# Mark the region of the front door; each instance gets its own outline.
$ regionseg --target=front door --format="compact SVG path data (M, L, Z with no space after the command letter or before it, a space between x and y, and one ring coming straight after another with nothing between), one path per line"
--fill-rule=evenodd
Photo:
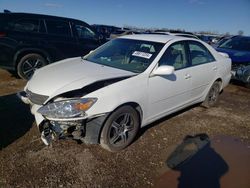
M191 81L190 70L187 55L186 44L182 42L178 42L169 46L159 61L158 66L165 65L169 65L174 66L175 69L174 74L170 75L162 76L155 76L149 77L148 84L149 103L148 108L148 115L149 119L146 121L150 122L172 112L188 103L190 99L191 95L190 96Z

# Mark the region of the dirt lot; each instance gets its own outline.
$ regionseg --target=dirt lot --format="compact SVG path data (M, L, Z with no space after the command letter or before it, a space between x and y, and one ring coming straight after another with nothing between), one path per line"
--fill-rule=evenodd
M217 107L209 109L205 109L199 106L186 109L179 113L167 117L161 120L156 122L142 130L134 143L122 152L116 153L111 153L106 151L95 145L88 146L84 144L78 144L74 141L70 140L64 140L54 143L52 147L45 147L39 139L39 134L28 107L20 102L14 94L23 88L25 82L12 76L7 72L0 69L0 173L0 187L145 187L160 186L165 187L159 181L165 178L172 185L181 185L181 178L186 171L181 171L177 173L167 168L165 162L175 147L188 135L193 135L203 133L207 134L210 138L218 143L225 143L221 145L212 144L210 150L213 154L227 165L223 171L218 171L219 175L215 177L217 183L223 187L233 187L236 185L224 182L239 182L237 188L242 187L250 187L250 145L250 89L235 85L229 85L220 96L220 101ZM210 177L214 176L215 166L219 168L216 162L207 157L204 161L209 162L209 165L199 168L199 162L195 166L202 172L207 172L206 177ZM237 148L243 148L244 151L242 155L237 155ZM194 172L197 168L192 167L188 172ZM212 171L206 170L207 166L213 167ZM230 156L230 153L234 153L235 158ZM165 177L161 174L171 173ZM238 167L247 169L246 170L237 169ZM202 187L206 187L206 182L204 182ZM239 144L234 147L232 146L237 142ZM230 159L234 160L234 163L230 163ZM192 177L195 179L198 173ZM223 148L228 150L223 152ZM231 151L232 147L236 150ZM225 138L229 138L230 142ZM237 173L240 170L241 174Z

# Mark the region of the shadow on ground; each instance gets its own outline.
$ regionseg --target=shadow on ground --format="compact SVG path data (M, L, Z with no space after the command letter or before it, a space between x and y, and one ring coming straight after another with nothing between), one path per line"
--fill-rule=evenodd
M30 112L29 106L23 103L20 100L16 95L17 94L10 94L12 95L1 96L0 99L0 149L1 149L7 146L22 136L31 128L34 121L34 119L31 113Z
M193 136L187 136L180 145L178 145L174 151L166 161L168 167L172 169L173 171L168 172L162 176L156 187L173 187L184 188L188 187L197 188L221 188L220 181L221 177L229 171L229 167L226 161L211 147L211 143L209 137L205 134L200 134ZM178 172L177 174L174 172Z
M197 188L203 187L204 188L209 188L211 187L216 188L220 188L220 178L227 172L229 168L227 164L224 160L214 149L210 147L210 142L206 145L195 155L188 161L174 169L181 172L181 174L179 178L179 183L178 188L190 187Z

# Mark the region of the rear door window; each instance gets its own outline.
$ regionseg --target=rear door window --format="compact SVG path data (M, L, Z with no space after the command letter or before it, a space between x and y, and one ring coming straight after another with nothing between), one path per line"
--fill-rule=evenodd
M70 27L69 22L65 21L50 20L46 20L46 25L48 34L58 35L62 36L66 36L70 37L72 36Z
M212 55L207 48L200 43L195 41L190 41L189 44L189 50L191 62L192 66L203 64L215 61L215 59Z

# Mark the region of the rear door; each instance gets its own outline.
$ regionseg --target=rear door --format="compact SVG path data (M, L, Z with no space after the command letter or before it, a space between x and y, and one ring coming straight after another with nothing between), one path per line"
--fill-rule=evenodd
M192 101L198 100L202 97L204 96L206 90L214 80L216 76L218 67L218 63L206 47L201 43L197 41L189 41L188 44L189 54L192 71L190 74L192 82L192 89L191 93Z
M72 29L77 39L77 53L81 56L88 54L90 51L96 49L100 44L100 40L99 42L98 36L92 28L88 25L83 22L72 22Z
M47 44L54 52L55 60L65 59L66 58L79 56L80 54L77 53L77 42L76 38L73 37L73 34L71 28L70 21L57 19L46 18L45 21L47 33L44 37L44 44Z

